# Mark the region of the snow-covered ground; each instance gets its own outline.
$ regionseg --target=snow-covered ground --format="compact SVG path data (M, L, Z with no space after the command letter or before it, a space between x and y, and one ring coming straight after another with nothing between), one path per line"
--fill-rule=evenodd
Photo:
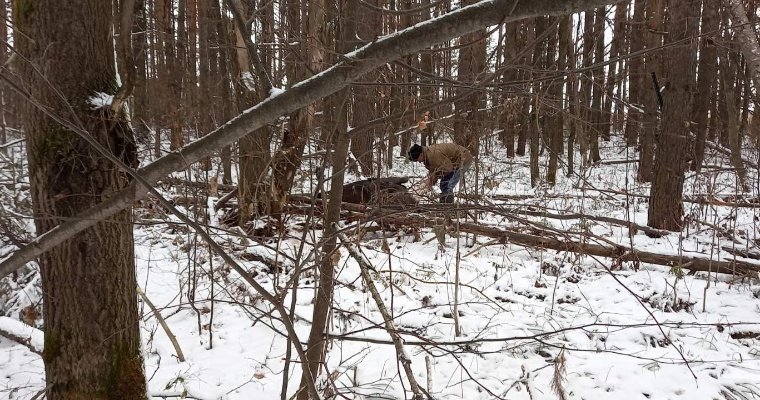
M758 280L701 274L680 276L664 266L616 264L609 259L490 242L491 238L448 234L442 246L432 231L424 228L420 242L403 235L378 240L368 236L361 240L361 250L374 267L374 281L404 341L417 382L436 399L562 399L551 383L558 375L562 393L569 399L684 399L755 398L760 394L760 287ZM295 352L289 354L283 328L272 308L217 256L211 257L199 238L186 227L147 224L135 226L138 283L166 320L186 358L183 363L149 308L141 303L144 352L150 393L154 398L241 399L279 399L284 379L290 397L297 389L301 375ZM490 199L488 204L502 213L478 213L478 222L505 228L522 226L507 211L526 208L620 218L647 225L647 198L648 187L635 184L635 163L600 164L570 178L562 176L556 187L530 188L527 156L510 160L499 153L480 159L481 195L533 195L532 199ZM338 265L327 372L320 381L347 398L404 399L409 386L378 309L362 281L358 264L343 248ZM659 253L710 256L723 259L734 258L720 247L752 249L758 236L757 209L684 203L692 222L684 232L654 239L619 226L582 219L568 220L521 216L530 221L558 229L588 231L608 241ZM296 227L302 218L293 216L290 233L281 240L257 241L222 230L212 230L216 237L267 290L280 294L294 271L294 259L308 257L320 233ZM0 337L0 398L30 399L45 386L43 362L29 348ZM308 261L298 284L293 314L300 341L308 340L314 289L313 261ZM688 176L685 194L734 194L734 174L708 169L699 176ZM421 165L401 161L384 175L425 175ZM615 141L604 144L604 160L635 158ZM457 264L459 268L459 336L455 335L454 311ZM281 271L275 271L246 255L258 254L282 263ZM293 290L283 295L283 304L291 308ZM759 180L755 170L750 174L755 196ZM0 327L11 329L14 322L0 318ZM287 376L283 376L284 359L292 359ZM303 178L301 190L307 192L310 180ZM724 159L714 157L709 164L726 164ZM473 186L474 169L466 179ZM720 234L703 222L722 228Z

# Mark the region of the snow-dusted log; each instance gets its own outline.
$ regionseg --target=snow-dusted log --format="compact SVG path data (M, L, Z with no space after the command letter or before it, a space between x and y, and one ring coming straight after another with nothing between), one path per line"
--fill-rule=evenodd
M138 170L148 183L154 183L172 172L180 170L213 154L217 150L238 140L279 117L304 107L316 100L334 93L343 88L362 75L402 56L420 51L430 46L488 26L541 15L563 15L611 4L616 0L538 0L526 1L504 0L485 0L476 4L462 8L387 36L382 37L355 51L339 57L340 61L329 69L295 85L291 88L270 97L210 133ZM68 238L122 210L129 208L135 200L144 197L148 191L146 187L134 183L116 193L98 206L92 208L40 236L25 247L15 252L0 264L0 279Z
M38 354L42 354L44 347L44 343L43 332L20 321L7 317L0 316L0 336L4 337L15 342L25 346L34 353Z
M760 264L742 260L723 260L683 255L664 254L638 250L622 245L605 245L584 241L572 240L571 236L583 235L578 232L566 232L542 229L534 226L530 227L531 234L486 225L464 222L459 222L458 229L462 232L475 234L495 239L494 243L511 244L561 251L567 251L585 255L609 258L622 261L637 262L673 267L677 266L695 272L715 272L719 273L756 276L760 271ZM439 227L447 224L446 219L411 213L387 212L368 212L368 207L344 203L343 207L354 214L363 213L373 220L379 220L386 224L393 224L397 226L432 227Z

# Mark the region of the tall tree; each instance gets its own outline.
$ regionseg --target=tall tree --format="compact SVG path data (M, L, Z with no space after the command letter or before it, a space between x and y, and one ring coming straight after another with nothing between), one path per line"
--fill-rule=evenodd
M319 276L318 286L315 291L312 321L308 342L307 359L302 368L303 373L298 394L298 400L306 400L310 398L306 388L309 377L316 378L326 359L327 343L325 334L329 324L335 283L336 253L338 249L337 232L341 209L345 164L349 150L347 129L348 121L348 103L350 95L350 89L346 87L328 98L326 102L329 120L325 128L329 131L327 146L332 150L331 164L333 172L331 179L325 221L324 242L318 266ZM345 54L352 50L356 37L355 24L347 23L355 18L359 8L358 2L351 0L337 1L338 10L331 10L334 14L330 20L337 20L334 44L336 53Z
M757 35L750 22L743 4L740 0L728 0L729 7L733 24L735 25L740 49L745 58L750 75L756 90L760 92L760 46ZM756 104L759 102L760 94L756 94Z
M357 25L352 30L356 31L355 43L360 46L374 40L380 33L380 27L381 23L380 16L376 9L381 5L378 0L369 0L360 4L361 10L352 21L346 22ZM378 101L377 88L373 85L354 85L352 89L353 95L351 121L350 126L360 126L375 118L378 114L376 110ZM374 156L373 147L376 137L380 133L371 128L353 135L350 143L351 153L357 161L361 172L364 176L373 175L374 165ZM377 81L378 73L374 71L362 77L363 81L371 83Z
M564 128L564 93L565 79L559 79L559 81L551 83L549 89L550 98L554 105L549 123L549 147L550 151L547 172L547 181L553 186L556 182L556 176L559 159L563 152ZM558 72L566 70L569 37L570 31L569 27L571 23L570 17L560 17L560 21L557 36L551 38L552 42L556 41L557 51L557 58L555 67Z
M239 215L239 223L244 224L252 218L280 209L272 209L273 204L272 200L273 196L266 186L268 170L271 156L270 143L272 135L267 126L263 126L247 135L239 141L238 185ZM235 18L237 72L236 86L241 110L252 106L267 96L272 87L270 79L269 58L257 49L250 40L252 34L251 24L253 20L250 16L254 12L239 1L229 1L232 10L237 10ZM266 41L273 33L269 31L271 24L263 23L258 38ZM258 15L259 19L269 18L269 14L274 11L264 3ZM276 177L279 170L279 161L272 162ZM249 21L246 25L242 21Z
M643 55L636 55L629 60L628 71L629 83L628 102L630 105L628 108L624 137L628 146L635 146L641 131L641 103L642 83L645 78L645 74L642 69L643 63ZM635 0L634 6L632 26L630 30L630 53L637 53L643 50L644 46L645 16L645 0Z
M302 7L302 2L295 0L289 0L287 11L289 25L287 31L289 42L296 42L300 43L289 59L286 72L288 81L294 83L305 79L320 71L323 66L323 44L322 33L324 29L325 7L325 0L316 0L308 2L307 7ZM312 129L316 104L311 104L308 108L301 109L291 114L287 129L284 134L281 146L275 155L272 162L272 183L274 196L272 210L276 213L280 212L293 184L296 172L301 165L302 155ZM301 12L302 8L306 11L302 17Z
M608 67L607 78L604 90L604 98L602 115L603 119L600 128L603 136L608 139L609 138L613 120L612 107L615 87L623 68L623 60L616 60L624 49L625 38L628 36L627 28L627 19L628 1L620 1L615 5L614 26L612 40L608 57L610 61ZM616 113L620 106L615 105ZM623 97L618 92L618 98Z
M694 86L694 75L696 63L693 46L686 39L692 36L691 28L696 26L696 22L692 15L695 0L682 0L671 4L667 37L667 43L673 44L666 59L666 67L668 83L668 90L664 100L663 115L663 128L658 137L652 185L650 194L648 224L652 227L674 231L681 230L683 223L683 208L682 203L684 176L687 165L687 155L684 149L688 146L690 131L688 121L691 115L690 109Z
M117 212L109 221L100 221L40 257L45 318L45 348L43 356L46 373L48 399L146 399L146 390L140 346L131 210ZM19 1L14 3L13 19L22 35L16 37L19 51L29 62L19 62L19 72L29 95L48 110L83 128L91 137L130 165L136 165L136 148L122 113L112 114L109 107L93 107L93 98L101 94L114 95L117 87L111 24L112 6L110 1L92 0L42 0L34 2ZM36 229L42 233L100 202L129 183L124 174L81 137L53 120L29 101L24 108L25 129ZM57 98L52 83L65 99Z
M701 36L699 44L699 53L698 76L694 106L692 112L692 119L695 123L696 134L693 158L691 164L691 171L699 171L702 165L705 149L710 103L718 100L711 96L715 81L717 64L717 55L715 43L716 31L719 25L718 11L719 5L717 1L705 0L702 3L702 13L700 26L701 30Z
M463 47L459 51L457 80L462 84L457 88L456 95L462 95L469 90L468 85L474 84L485 68L485 64L487 41L487 33L485 29L462 36L460 42ZM454 140L459 144L467 148L474 154L478 154L480 134L480 111L483 107L485 99L481 92L465 97L455 102L456 112L453 125L454 133ZM461 5L466 6L476 3L476 0L464 0Z
M640 94L643 98L644 110L643 134L639 136L639 166L637 178L640 182L650 182L653 176L655 144L659 121L659 107L649 74L661 75L661 58L659 48L662 43L662 38L664 15L664 0L648 0L647 7L647 24L646 45L647 51L644 68L646 76L642 76Z

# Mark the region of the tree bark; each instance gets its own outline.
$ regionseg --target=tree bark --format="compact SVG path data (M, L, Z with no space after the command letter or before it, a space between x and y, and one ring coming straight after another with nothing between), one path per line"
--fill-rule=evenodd
M45 345L44 356L48 399L146 399L138 315L131 211L124 207L107 221L93 221L92 225L40 257L45 318ZM136 150L131 131L120 113L113 116L108 105L94 109L90 99L98 93L115 94L117 89L111 26L111 1L83 0L62 3L56 0L40 0L31 5L25 2L14 2L14 22L24 34L16 37L18 51L31 62L20 63L20 74L32 97L57 114L73 119L95 139L132 167L137 165ZM80 137L47 117L44 112L31 103L24 105L25 130L36 228L39 233L45 232L123 189L129 183L125 175ZM65 99L50 96L52 81ZM36 66L45 78L35 71Z
M312 321L307 348L307 364L302 367L303 373L297 400L305 400L309 398L306 386L309 376L316 378L326 359L326 344L325 335L328 325L333 296L336 261L340 255L337 248L337 225L340 219L345 171L345 166L349 151L349 142L347 133L348 117L348 103L351 89L345 88L329 98L328 104L330 120L327 126L330 131L328 148L333 149L331 163L333 172L330 182L330 189L325 219L324 241L318 267L319 273L319 284L315 291ZM335 51L345 53L351 50L356 36L355 25L347 22L351 18L355 16L358 9L358 3L351 0L345 0L341 5L337 18L339 22L338 33L335 44Z
M238 142L238 186L239 224L243 225L255 217L272 212L273 195L267 186L267 171L272 157L270 148L272 135L268 127L264 126L250 132ZM235 38L235 76L234 85L240 110L248 109L268 96L271 86L268 75L271 71L263 64L263 54L259 53L250 40L253 9L249 9L248 4L238 0L228 0L227 3L233 14ZM258 18L265 18L263 11Z
M718 10L719 1L703 0L703 9L700 27L702 31L699 48L699 56L698 77L692 119L695 123L696 135L693 158L691 164L691 170L698 172L701 168L704 156L708 124L708 118L711 102L716 100L712 93L716 76L717 60L716 47L714 43L717 33L713 33L719 27Z
M723 88L723 94L725 98L725 103L728 131L728 137L730 153L730 161L736 172L741 190L747 192L751 189L748 184L746 170L741 155L741 138L739 124L739 119L733 86L735 75L734 71L735 65L730 65L727 60L729 55L721 56L726 59L721 61L720 81Z
M660 57L659 50L653 50L662 44L664 0L648 0L647 7L647 20L648 32L646 36L646 46L649 50L646 55L645 66L646 75L641 77L642 81L642 90L641 95L644 100L644 114L643 134L639 138L639 167L637 176L638 182L652 182L653 175L655 147L659 121L659 107L650 76L651 72L661 77Z
M760 45L756 34L748 18L745 8L740 0L727 0L733 22L738 39L740 49L745 58L750 75L756 91L760 91ZM759 96L757 92L754 99L756 104L760 104Z
M663 117L663 128L658 138L654 169L654 177L651 188L648 215L648 225L654 228L676 231L681 230L683 223L683 207L682 203L684 175L688 160L685 150L690 139L689 120L693 89L693 78L696 62L692 47L688 42L672 47L666 60L666 67L668 82L668 91L664 98ZM696 22L691 13L694 7L693 0L684 0L671 5L667 38L669 44L688 38L690 26Z
M629 84L629 96L628 100L629 104L625 129L625 137L627 146L635 146L641 133L642 120L643 114L639 111L643 108L642 103L642 93L645 93L644 87L644 82L646 82L646 74L643 68L643 56L635 56L629 60L628 70ZM636 0L634 4L633 22L630 34L630 53L636 53L644 49L645 9L646 0Z
M486 30L482 29L465 35L460 38L460 43L464 45L459 51L457 80L461 85L456 91L457 96L468 90L467 85L473 85L482 74L485 67L486 47L487 43ZM480 127L480 111L485 99L482 94L476 93L455 102L455 113L453 125L455 142L467 148L473 155L477 155L479 151ZM465 6L477 3L477 0L464 0L461 5Z

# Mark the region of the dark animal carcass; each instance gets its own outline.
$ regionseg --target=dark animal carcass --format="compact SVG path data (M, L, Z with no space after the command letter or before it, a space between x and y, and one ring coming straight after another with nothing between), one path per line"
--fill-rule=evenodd
M409 190L404 184L410 179L407 177L390 177L386 178L372 178L354 182L344 185L342 200L344 202L361 204L406 206L418 204L418 200Z

